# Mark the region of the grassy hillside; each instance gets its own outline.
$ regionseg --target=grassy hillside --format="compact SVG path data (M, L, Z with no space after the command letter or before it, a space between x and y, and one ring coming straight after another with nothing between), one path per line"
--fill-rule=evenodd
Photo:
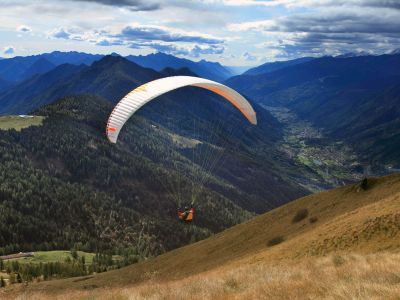
M301 288L326 273L330 277L325 277L311 286L309 291L315 296L321 297L329 294L329 280L343 280L342 291L336 290L345 298L346 281L340 272L347 272L349 278L358 282L353 285L368 284L369 275L376 281L383 282L388 296L396 295L399 290L395 285L390 291L387 285L398 284L399 280L398 274L393 269L400 250L400 174L379 178L370 178L365 182L328 191L301 198L242 224L235 226L207 239L135 265L80 280L72 279L39 283L31 286L25 291L50 293L74 291L78 295L83 290L100 288L84 295L100 295L101 288L112 287L117 295L125 292L119 288L141 283L141 288L135 291L147 297L160 297L160 289L165 293L167 299L171 298L176 287L185 285L195 290L199 299L202 294L212 299L212 289L220 292L225 297L239 293L241 289L251 295L251 287L260 288L269 280L256 275L263 273L277 283L275 291L290 297L290 288L286 291L281 281L296 283ZM274 293L274 285L270 284L263 292L270 296ZM365 295L379 295L379 286L374 286L372 292ZM356 274L353 268L360 268Z
M34 252L34 256L32 257L27 257L8 260L9 261L17 261L20 263L34 263L41 264L39 263L58 262L63 262L68 258L72 259L71 252L71 251L56 250L54 251L40 251ZM95 255L94 253L85 252L81 251L77 251L77 253L80 257L85 256L85 260L86 264L91 264L93 259Z
M398 262L400 258L400 254L383 252L378 254L368 254L364 255L356 254L337 255L333 254L323 257L307 258L301 261L296 261L281 263L277 265L261 263L245 265L233 268L228 267L189 276L182 280L160 281L150 281L133 286L125 287L112 287L105 289L99 289L73 290L57 295L44 291L32 293L28 292L16 299L43 300L59 300L116 299L120 300L141 299L161 299L165 300L186 299L202 300L207 299L280 299L284 300L291 299L301 300L306 299L384 299L397 300L400 293L398 271Z

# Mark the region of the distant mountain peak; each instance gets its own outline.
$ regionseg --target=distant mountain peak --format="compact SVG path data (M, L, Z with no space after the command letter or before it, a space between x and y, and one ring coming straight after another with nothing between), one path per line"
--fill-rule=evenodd
M55 65L50 62L45 58L43 57L39 57L39 59L34 62L24 73L22 77L22 78L26 79L35 75L39 74L43 74L49 71L55 67Z
M99 60L94 62L92 66L98 66L107 64L111 64L121 62L125 62L132 63L123 57L118 55L114 55L110 54L105 56Z
M216 62L210 62L203 59L197 62L185 58L181 58L168 54L161 52L157 52L144 56L141 55L137 56L132 55L125 57L129 60L136 63L141 66L153 69L160 72L166 68L169 67L176 70L183 68L188 68L193 73L205 78L218 81L223 81L227 79L234 74L227 68Z

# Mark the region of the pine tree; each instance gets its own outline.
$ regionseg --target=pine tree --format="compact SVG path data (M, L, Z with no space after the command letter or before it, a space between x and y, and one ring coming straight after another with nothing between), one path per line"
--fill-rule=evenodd
M6 285L4 278L1 276L0 279L0 287L5 287Z

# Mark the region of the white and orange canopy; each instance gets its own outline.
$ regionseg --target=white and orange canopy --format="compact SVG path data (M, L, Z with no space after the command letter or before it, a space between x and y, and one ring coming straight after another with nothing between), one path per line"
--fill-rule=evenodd
M251 124L257 125L256 113L248 101L236 91L222 84L209 80L197 77L187 76L173 76L152 81L142 85L127 94L114 108L108 120L106 130L106 135L110 142L116 143L118 138L119 133L125 123L137 110L150 101L163 94L176 89L187 86L194 86L207 89L222 96L238 109L248 120Z

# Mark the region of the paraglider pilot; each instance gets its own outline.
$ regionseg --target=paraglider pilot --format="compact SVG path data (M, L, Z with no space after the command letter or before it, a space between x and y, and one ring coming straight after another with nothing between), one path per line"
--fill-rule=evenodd
M190 208L186 206L184 210L182 212L181 208L178 208L177 213L179 219L184 222L191 222L193 219L194 212L194 208L192 207L190 207Z

